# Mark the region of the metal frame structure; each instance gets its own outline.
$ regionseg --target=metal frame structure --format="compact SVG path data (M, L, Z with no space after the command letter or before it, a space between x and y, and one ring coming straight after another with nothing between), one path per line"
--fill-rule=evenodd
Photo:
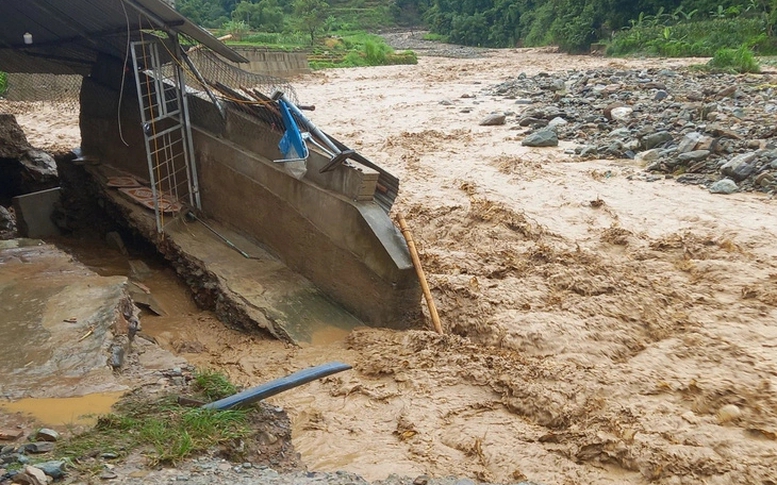
M163 233L165 225L165 212L179 212L186 206L200 209L201 205L186 91L185 77L181 65L183 54L176 35L170 35L172 51L158 39L131 42L132 56L142 128L144 137L157 231ZM160 45L166 50L166 54L173 60L168 64L160 52Z

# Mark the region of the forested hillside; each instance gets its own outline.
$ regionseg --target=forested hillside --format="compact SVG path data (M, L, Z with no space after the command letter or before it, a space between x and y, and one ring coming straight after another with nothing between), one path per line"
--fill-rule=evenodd
M609 54L622 55L635 53L668 56L712 56L721 49L741 49L744 53L777 54L777 39L774 26L777 21L777 0L178 0L178 10L202 25L228 32L252 31L274 33L307 32L310 43L319 34L364 30L370 31L401 26L422 26L430 29L433 35L452 43L488 47L502 47L556 45L567 52L586 52L592 43L603 42Z
M770 37L777 17L777 0L527 0L397 0L403 3L411 3L415 9L423 12L423 17L433 32L445 36L450 42L495 47L556 44L566 51L580 51L588 49L591 43L604 39L609 40L613 34L633 26L659 26L666 27L696 21L754 19L760 22L760 33ZM735 24L730 30L737 31ZM671 36L671 30L665 34Z

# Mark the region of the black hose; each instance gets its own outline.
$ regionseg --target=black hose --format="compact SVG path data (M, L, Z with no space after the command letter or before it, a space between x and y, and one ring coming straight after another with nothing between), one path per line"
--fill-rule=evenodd
M203 409L226 410L235 407L249 405L285 391L324 377L353 368L350 365L338 362L331 362L325 364L298 371L289 375L241 392L232 396L213 402L203 405Z

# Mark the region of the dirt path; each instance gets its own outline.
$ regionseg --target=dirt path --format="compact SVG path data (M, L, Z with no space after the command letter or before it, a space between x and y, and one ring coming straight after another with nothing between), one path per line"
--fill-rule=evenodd
M495 51L472 59L422 57L418 65L324 71L296 80L300 101L317 105L313 121L402 178L397 210L404 212L417 237L445 326L459 336L440 337L427 332L356 331L342 341L337 335L302 350L232 332L208 315L182 303L174 321L144 320L144 329L197 365L223 368L240 384L253 385L306 366L336 359L355 364L355 370L278 396L271 401L286 408L293 420L295 445L310 469L328 471L343 469L377 480L395 472L403 475L462 476L498 482L529 480L542 483L767 483L777 480L777 395L775 391L777 331L777 213L775 201L754 193L717 196L667 179L649 183L628 178L642 169L628 162L575 161L563 152L570 146L540 149L521 148L520 137L506 126L480 127L477 122L493 111L520 111L523 107L483 94L484 89L511 76L566 69L669 67L689 62L684 60L625 61L560 55L544 50Z

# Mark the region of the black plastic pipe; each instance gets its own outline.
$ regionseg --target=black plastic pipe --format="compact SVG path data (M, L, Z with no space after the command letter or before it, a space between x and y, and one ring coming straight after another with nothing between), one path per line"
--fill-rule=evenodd
M203 405L203 409L225 410L241 406L249 405L272 396L315 380L340 372L351 369L351 365L338 362L332 362L325 364L298 371L289 375L241 392L223 399Z

